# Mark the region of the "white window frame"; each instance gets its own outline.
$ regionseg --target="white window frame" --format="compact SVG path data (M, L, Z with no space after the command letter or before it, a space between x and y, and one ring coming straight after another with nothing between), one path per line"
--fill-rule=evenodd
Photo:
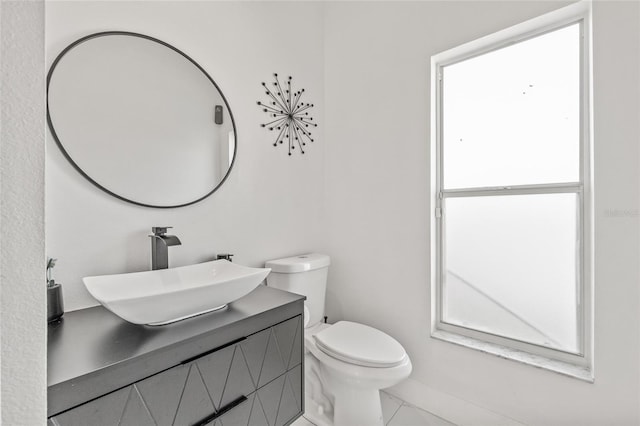
M593 381L593 261L592 141L591 74L591 2L582 1L496 33L432 56L431 61L431 172L431 298L432 302L431 335L436 338L533 365L589 381ZM578 182L474 188L443 189L442 125L442 68L446 66L551 32L576 23L580 24L581 47L580 70L580 178ZM577 303L578 353L573 353L442 322L442 291L444 264L444 235L443 204L447 198L486 195L547 194L552 193L576 193L578 198L578 299Z

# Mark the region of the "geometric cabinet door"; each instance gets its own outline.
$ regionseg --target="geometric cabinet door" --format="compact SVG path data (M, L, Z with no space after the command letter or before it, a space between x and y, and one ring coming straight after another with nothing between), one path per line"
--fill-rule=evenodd
M143 380L60 414L49 419L49 426L91 426L95 425L142 426L184 426L202 424L213 426L251 425L268 426L284 425L300 413L302 406L302 318L298 316L252 335L236 343L149 377Z

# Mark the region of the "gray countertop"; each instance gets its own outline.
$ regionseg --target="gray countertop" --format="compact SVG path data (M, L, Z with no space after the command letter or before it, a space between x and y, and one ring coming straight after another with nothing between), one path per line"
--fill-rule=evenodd
M60 322L51 323L48 328L48 415L50 416L164 370L201 353L246 335L247 330L258 330L274 322L281 321L301 313L304 297L261 285L248 295L230 304L225 309L164 326L147 326L128 323L100 306L66 313Z

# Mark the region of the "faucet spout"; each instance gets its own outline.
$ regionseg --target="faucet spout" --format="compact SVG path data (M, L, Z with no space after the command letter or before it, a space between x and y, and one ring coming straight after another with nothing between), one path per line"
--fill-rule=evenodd
M181 241L180 240L177 236L173 235L164 235L166 236L160 237L164 242L167 246L172 246L181 245Z
M153 234L148 235L151 237L152 266L152 270L164 269L168 269L168 247L171 246L181 245L181 241L177 236L171 235L166 235L167 229L172 227L153 227L152 230Z

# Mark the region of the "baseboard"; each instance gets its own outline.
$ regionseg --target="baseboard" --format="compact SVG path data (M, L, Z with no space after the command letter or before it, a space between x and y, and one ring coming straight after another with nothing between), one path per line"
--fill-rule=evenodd
M460 426L524 426L524 424L515 420L451 395L438 391L423 384L413 379L408 379L393 387L384 390L386 392L399 398L410 404L427 411Z

